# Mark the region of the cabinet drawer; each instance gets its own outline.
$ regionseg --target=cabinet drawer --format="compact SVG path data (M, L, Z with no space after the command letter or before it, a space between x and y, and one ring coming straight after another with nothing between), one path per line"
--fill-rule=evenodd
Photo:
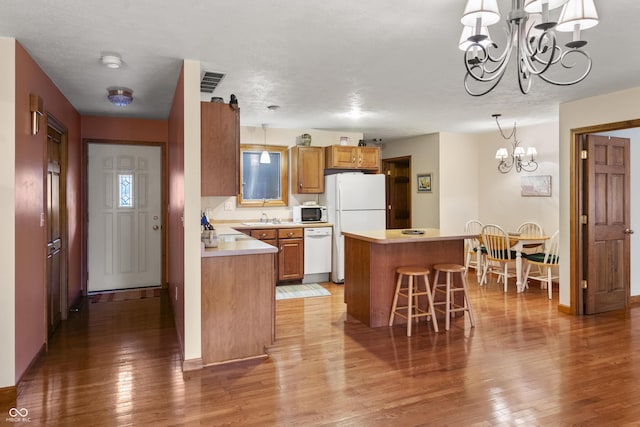
M259 230L252 230L251 233L251 237L253 237L260 240L272 239L276 239L277 237L277 230L275 229L261 229Z
M303 238L304 234L303 233L303 229L301 228L280 228L282 229L278 229L278 235L279 239L298 238Z

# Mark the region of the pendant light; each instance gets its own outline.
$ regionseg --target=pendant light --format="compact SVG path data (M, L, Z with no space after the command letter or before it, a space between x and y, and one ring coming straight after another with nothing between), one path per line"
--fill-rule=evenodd
M266 148L266 133L267 125L262 123L262 127L264 135L264 149L261 154L260 156L259 163L262 164L270 164L271 162L269 153Z

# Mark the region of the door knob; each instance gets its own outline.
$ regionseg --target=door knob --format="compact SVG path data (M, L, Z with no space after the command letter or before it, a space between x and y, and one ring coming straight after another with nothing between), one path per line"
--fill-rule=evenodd
M624 233L629 235L634 234L634 230L630 229L626 229L625 228Z
M152 230L158 230L159 228L159 226L158 225L154 225L152 228L154 229Z

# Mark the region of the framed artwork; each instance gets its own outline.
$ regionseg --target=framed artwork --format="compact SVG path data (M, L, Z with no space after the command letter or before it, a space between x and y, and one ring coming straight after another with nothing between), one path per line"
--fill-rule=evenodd
M552 175L540 175L538 176L521 176L521 196L526 197L551 197L552 193Z
M421 174L417 174L417 191L420 192L431 192L432 190L432 174L430 173L425 173Z

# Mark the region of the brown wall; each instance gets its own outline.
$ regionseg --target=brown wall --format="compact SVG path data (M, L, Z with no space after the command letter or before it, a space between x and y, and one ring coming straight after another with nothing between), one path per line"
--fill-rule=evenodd
M83 140L91 139L100 140L142 141L149 142L166 142L168 137L168 120L159 120L113 117L91 116L82 116L81 121L81 136Z
M180 73L169 118L169 139L168 146L169 180L168 235L168 271L169 293L174 315L175 323L184 359L184 230L182 220L184 213L184 66Z
M37 136L31 136L30 129L29 94L38 94L43 100L45 111L54 116L68 128L67 204L68 210L68 297L71 302L80 292L80 255L81 251L79 189L80 151L80 115L20 44L16 42L16 168L15 191L16 197L15 220L16 233L15 237L16 273L15 291L16 383L21 377L46 340L45 307L45 283L46 243L45 228L40 226L40 216L47 208L44 194L46 170L46 120Z

